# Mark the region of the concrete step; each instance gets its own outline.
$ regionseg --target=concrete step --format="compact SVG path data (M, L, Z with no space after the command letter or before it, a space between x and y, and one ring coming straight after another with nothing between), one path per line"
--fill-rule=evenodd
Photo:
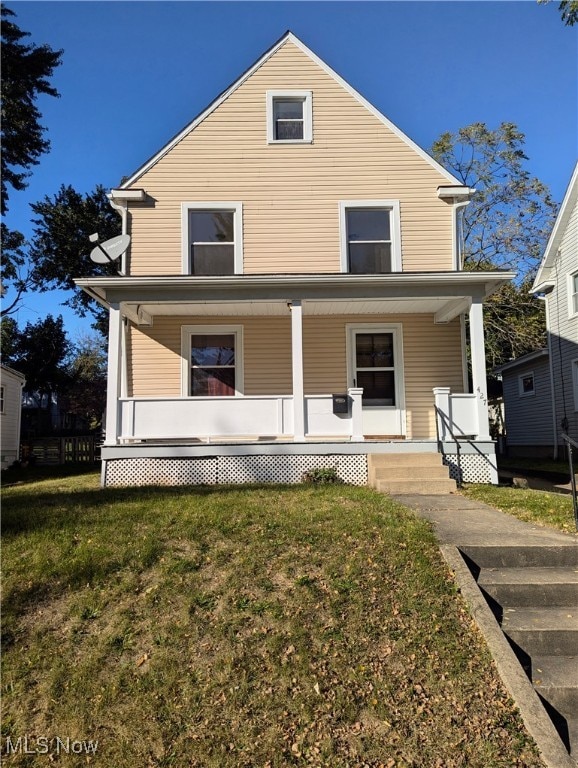
M427 495L448 494L456 491L456 481L446 478L444 479L414 480L403 480L399 479L395 480L376 480L374 486L378 491L392 495L401 494L423 494Z
M502 621L502 629L511 642L531 658L538 656L571 656L576 655L578 647L578 608L557 607L539 608L526 607L510 608L506 607L503 612Z
M432 452L416 453L407 453L402 453L368 454L368 465L375 467L392 466L406 466L422 468L428 466L442 465L443 463L441 454Z
M532 682L538 693L563 714L578 716L578 655L573 656L536 656L532 658L531 671Z
M465 558L476 578L481 569L488 568L516 568L539 567L572 567L578 569L578 543L569 538L568 544L545 545L541 544L520 546L514 545L479 546L471 545L459 547ZM477 574L473 566L473 565L477 566Z
M420 481L426 481L438 479L448 479L448 467L441 465L436 465L421 467L392 465L390 466L380 466L372 468L371 477L375 480L398 480L415 479L418 475Z
M578 754L578 656L536 656L532 659L531 668L531 677L534 687L544 704L563 741L572 754Z
M572 568L525 567L527 568L483 568L478 577L478 585L502 607L514 607L565 606L574 609L578 606L578 571Z

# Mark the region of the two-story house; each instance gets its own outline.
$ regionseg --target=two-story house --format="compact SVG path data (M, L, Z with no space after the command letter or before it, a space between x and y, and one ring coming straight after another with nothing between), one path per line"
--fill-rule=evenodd
M76 283L110 310L106 437L103 449L103 484L298 481L305 469L331 465L348 482L366 483L368 454L417 455L416 478L422 488L419 456L441 451L453 477L497 482L494 445L489 436L482 303L512 273L461 271L460 216L472 193L397 128L299 40L288 32L199 116L108 196L132 242L120 262L120 276L78 279ZM469 390L466 352L467 316L473 387ZM462 437L460 468L456 464L457 438Z

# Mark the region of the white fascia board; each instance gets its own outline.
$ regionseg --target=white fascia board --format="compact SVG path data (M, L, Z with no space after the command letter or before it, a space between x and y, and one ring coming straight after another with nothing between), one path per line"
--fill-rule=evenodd
M538 284L535 283L532 288L528 293L532 295L547 293L554 289L556 285L555 281L551 280L545 280Z
M578 200L578 163L577 161L572 177L570 181L551 233L539 268L531 291L534 293L539 291L540 285L544 282L545 274L545 270L553 266L565 229L574 206Z
M528 354L497 367L492 371L495 373L501 373L505 370L509 370L529 363L544 356L548 356L549 352L548 349L544 348Z
M256 71L288 41L292 43L316 63L372 114L386 126L399 138L453 185L463 187L458 179L451 174L424 150L414 142L342 78L303 43L291 32L288 32L236 81L219 96L201 113L158 152L144 164L126 181L120 186L121 190L129 187L135 182L203 121L233 93Z
M467 285L472 284L492 286L506 282L516 277L516 273L509 271L479 272L467 271L404 272L381 274L345 274L341 273L307 274L288 274L220 276L185 276L181 275L118 277L97 277L75 278L73 282L80 287L114 287L123 284L134 286L146 286L155 285L160 287L197 286L215 287L264 286L304 286L350 284L388 285L393 284L409 285L436 284L458 284Z

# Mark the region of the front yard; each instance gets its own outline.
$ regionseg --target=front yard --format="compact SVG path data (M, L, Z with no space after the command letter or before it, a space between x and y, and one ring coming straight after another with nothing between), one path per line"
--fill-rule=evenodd
M445 566L428 525L386 497L365 488L293 486L99 490L96 474L38 479L5 488L3 506L3 759L6 766L50 765L50 755L32 753L49 738L52 759L66 766L94 765L119 768L151 766L260 767L282 766L467 768L537 767L542 765ZM56 747L69 738L79 751L56 755ZM27 735L30 754L12 747ZM99 742L88 755L82 742Z

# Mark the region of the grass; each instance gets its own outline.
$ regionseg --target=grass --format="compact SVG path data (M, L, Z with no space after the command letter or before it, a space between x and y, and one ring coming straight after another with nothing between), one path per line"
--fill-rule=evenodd
M96 474L45 477L5 488L3 503L3 693L2 748L21 737L98 741L96 753L53 757L69 766L162 767L276 768L282 766L476 768L543 766L441 558L429 526L405 508L368 489L339 486L288 486L99 490ZM40 756L20 753L2 756L6 766L42 765Z
M544 491L486 485L471 484L463 487L460 491L466 496L488 504L523 521L545 526L552 527L565 532L572 533L576 532L571 495Z
M555 460L544 457L539 458L498 456L498 463L499 468L507 469L512 468L519 470L524 469L551 472L553 472L570 476L568 459L563 459Z

